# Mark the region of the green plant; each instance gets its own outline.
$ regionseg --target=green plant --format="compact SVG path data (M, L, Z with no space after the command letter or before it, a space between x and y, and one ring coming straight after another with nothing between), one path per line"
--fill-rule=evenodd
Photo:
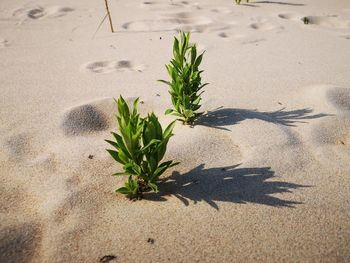
M302 20L304 24L309 24L310 22L309 18L307 17L303 17Z
M165 114L172 114L176 116L185 124L191 124L203 113L199 113L196 111L200 108L201 96L202 92L199 91L208 84L201 84L201 73L203 72L198 69L199 65L201 64L204 52L197 57L197 48L195 44L189 44L190 37L190 33L185 33L181 32L181 37L180 42L175 36L173 47L173 59L171 59L170 64L166 65L166 68L171 79L171 81L159 80L169 86L169 91L174 109L167 109Z
M241 2L241 0L235 0L236 4L240 4ZM250 0L246 0L247 4L249 1Z
M123 186L115 191L126 195L131 198L140 197L143 192L151 190L158 193L157 182L160 176L169 168L177 164L172 161L168 161L160 163L164 156L166 151L168 141L173 134L172 132L176 121L169 124L164 132L156 116L153 112L143 119L137 111L139 99L134 100L132 111L121 95L116 102L118 111L117 118L120 134L111 132L116 141L105 140L115 148L115 150L107 150L114 159L123 165L124 172L114 174L115 176L124 175L128 175L128 181Z

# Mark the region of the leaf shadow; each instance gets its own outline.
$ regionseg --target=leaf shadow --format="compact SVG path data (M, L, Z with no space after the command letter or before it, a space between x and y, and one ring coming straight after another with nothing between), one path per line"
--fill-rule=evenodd
M256 4L275 4L282 5L297 6L305 6L305 4L293 3L289 2L273 1L253 1L255 2L251 2L249 3Z
M295 205L302 204L301 202L286 200L272 195L276 194L291 193L293 189L303 188L308 186L287 182L272 180L268 180L276 177L270 167L248 168L237 168L241 164L226 167L212 168L206 169L203 163L183 175L178 172L173 172L170 177L162 179L159 183L160 192L156 194L152 193L145 194L144 198L148 200L159 201L167 201L166 196L176 196L185 206L189 206L191 200L195 204L203 200L216 210L220 210L217 201L243 204L252 203L276 207L286 207L293 208Z
M283 108L279 110L270 112L261 112L257 110L229 108L218 107L216 110L210 111L200 117L195 124L225 130L230 130L224 127L236 124L248 119L256 119L272 123L286 126L295 127L297 123L307 123L306 120L315 119L332 115L323 113L317 114L311 114L314 110L307 108L295 110L287 111Z
M245 3L244 3L239 4L243 6L254 7L260 7L258 6L253 4Z

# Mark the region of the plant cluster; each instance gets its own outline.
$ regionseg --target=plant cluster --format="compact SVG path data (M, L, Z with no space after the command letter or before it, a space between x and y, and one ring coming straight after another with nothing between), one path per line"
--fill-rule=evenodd
M242 0L235 0L236 4L240 4ZM249 0L246 0L247 3L249 3Z
M190 33L181 33L181 37L180 42L175 36L173 47L173 57L170 62L170 64L165 66L172 81L159 80L165 83L169 86L169 91L174 109L170 109L166 110L165 114L172 114L175 116L185 124L192 124L202 113L196 112L200 107L202 88L208 84L201 84L201 74L203 71L198 70L202 61L203 53L197 56L197 48L195 44L191 45L189 42L190 37Z
M309 24L310 22L310 21L308 17L304 17L300 20L302 20L304 24Z
M116 103L118 110L117 119L119 126L120 134L111 132L116 141L105 140L115 148L115 150L107 150L115 160L123 165L124 172L114 174L115 176L124 175L129 175L128 179L124 187L115 190L132 198L141 196L143 192L151 190L158 193L157 182L160 176L169 168L177 164L172 161L161 162L165 154L168 142L173 133L172 132L176 121L169 124L164 131L159 123L158 119L154 113L149 114L144 118L141 117L137 110L139 99L134 100L132 111L129 107L121 95Z
M123 165L124 172L113 174L116 176L123 175L127 175L128 179L123 186L115 191L126 195L131 198L136 198L141 197L143 192L151 191L158 192L157 182L162 174L171 167L178 164L171 161L161 162L166 152L167 145L171 136L173 136L172 132L175 125L175 121L171 122L164 130L158 120L157 116L152 112L145 117L141 117L137 110L139 99L134 100L132 110L121 95L116 102L118 111L116 116L119 127L119 133L111 132L115 140L106 140L114 149L107 150L115 161ZM196 44L189 44L190 34L181 33L181 38L179 41L175 36L173 47L173 53L174 57L166 67L172 81L161 81L170 86L169 91L174 109L169 109L164 113L168 114L171 113L176 116L185 124L191 124L202 114L196 111L200 108L202 89L206 84L201 84L201 72L199 68L203 57L203 53L198 56Z

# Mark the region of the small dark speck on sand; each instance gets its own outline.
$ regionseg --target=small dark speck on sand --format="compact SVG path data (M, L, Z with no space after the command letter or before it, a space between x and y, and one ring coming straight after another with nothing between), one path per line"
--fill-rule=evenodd
M341 140L338 140L337 143L340 144L345 145L345 142Z
M144 104L145 102L144 101L140 101L140 104Z
M160 94L157 93L156 96L160 97Z
M116 256L112 255L105 255L107 256L102 256L104 257L100 258L100 262L103 263L107 263L113 260L116 260L117 258Z
M280 102L277 103L280 105L282 105L282 103Z
M94 157L94 156L90 154L88 157L89 159L93 159Z
M160 37L160 40L162 40L162 37Z
M155 240L152 238L148 238L147 242L151 244L154 244Z

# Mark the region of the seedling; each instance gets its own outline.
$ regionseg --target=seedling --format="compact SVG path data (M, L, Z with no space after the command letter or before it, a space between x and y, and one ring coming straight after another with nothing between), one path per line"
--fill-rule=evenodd
M309 18L307 17L303 17L302 20L304 24L309 24L310 22Z
M240 4L241 2L241 0L235 0L236 4ZM246 0L247 4L249 1L250 0Z
M128 179L123 186L115 191L126 195L130 198L137 198L141 197L143 192L149 191L158 192L157 182L162 174L169 168L178 164L172 161L168 161L160 163L164 156L166 151L168 141L173 134L172 132L176 121L169 124L164 132L156 116L153 112L143 119L137 111L139 99L134 100L132 111L129 107L121 95L116 102L118 110L117 118L120 134L111 132L116 141L105 140L115 148L115 150L107 149L110 154L117 162L122 164L124 172L114 174L114 176L127 175Z
M196 44L189 44L190 37L190 33L185 33L181 32L181 37L180 42L175 36L173 47L173 59L171 59L170 64L166 65L166 68L171 79L171 81L159 80L169 86L169 91L174 109L167 109L165 114L172 114L185 124L192 124L202 113L196 112L200 108L201 96L202 92L199 91L208 84L201 84L201 73L203 72L198 69L199 65L201 64L204 52L201 55L197 56L197 49Z

